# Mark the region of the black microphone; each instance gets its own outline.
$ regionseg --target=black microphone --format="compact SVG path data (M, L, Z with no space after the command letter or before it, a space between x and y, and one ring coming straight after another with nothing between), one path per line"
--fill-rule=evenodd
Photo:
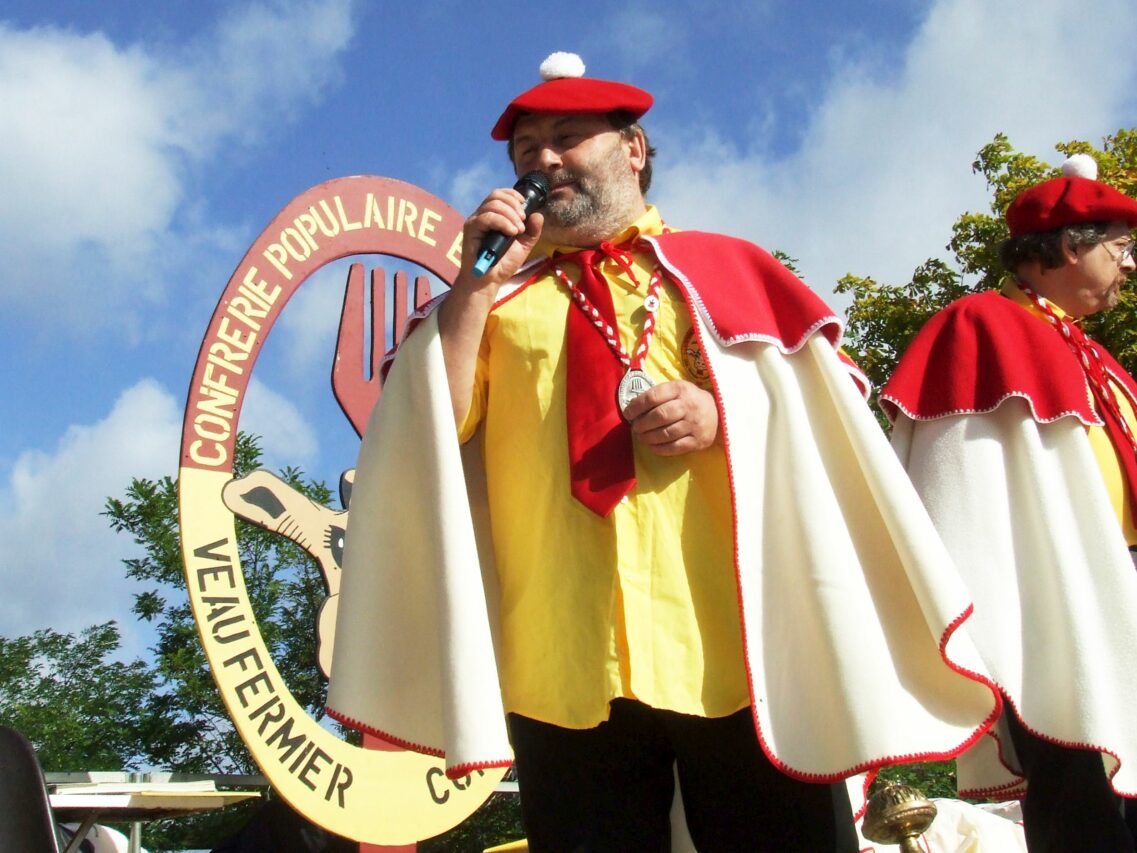
M548 178L541 171L532 171L520 178L513 188L524 196L523 210L526 217L543 206L549 191ZM496 231L489 231L482 242L479 255L472 270L474 277L481 277L500 259L514 239Z

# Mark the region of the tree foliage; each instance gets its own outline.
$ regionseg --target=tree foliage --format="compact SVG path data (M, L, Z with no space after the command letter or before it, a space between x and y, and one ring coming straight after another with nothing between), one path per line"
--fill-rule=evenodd
M42 629L29 636L0 639L0 722L21 731L35 746L44 769L61 771L138 769L155 752L190 735L184 723L173 714L166 695L159 691L155 673L141 659L129 662L113 659L120 646L119 628L112 622L89 627L76 635Z
M22 731L35 746L46 771L128 770L149 768L188 773L244 774L258 771L227 714L209 671L186 594L179 537L177 481L168 477L157 480L133 479L122 497L107 499L104 513L113 529L131 536L140 554L125 561L126 574L141 584L132 605L135 616L153 625L157 635L152 661L120 661L120 636L115 623L93 626L74 636L44 629L26 637L0 638L0 722ZM326 595L323 578L313 558L285 537L237 519L238 554L260 632L294 698L318 719L323 716L326 687L316 663L315 627L319 607ZM240 806L215 814L145 826L145 842L151 850L211 846L247 819L249 809ZM233 474L239 477L261 466L261 453L257 440L242 433L237 438ZM328 504L332 493L321 483L307 481L297 469L286 469L279 474L290 486L316 502Z
M970 293L1000 286L1004 275L998 260L998 247L1008 236L1003 216L1011 200L1026 187L1055 176L1060 172L1034 156L1016 151L1006 136L1001 133L980 150L971 168L984 177L993 199L987 212L965 212L955 221L946 248L951 254L951 260L932 258L917 267L910 282L889 285L867 276L847 275L837 283L835 291L852 295L852 303L847 311L846 348L878 388L886 381L913 336L932 315L952 301ZM1099 179L1131 195L1137 195L1137 129L1123 129L1105 138L1100 149L1078 140L1056 144L1056 150L1067 156L1078 152L1090 154L1099 164ZM1084 327L1132 372L1137 366L1137 300L1127 291L1116 310L1087 319Z

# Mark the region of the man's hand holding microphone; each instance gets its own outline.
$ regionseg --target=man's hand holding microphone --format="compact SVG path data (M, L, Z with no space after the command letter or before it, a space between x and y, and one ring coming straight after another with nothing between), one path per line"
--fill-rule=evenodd
M500 286L516 272L536 244L542 231L543 217L539 211L547 199L550 184L543 173L536 170L523 176L513 187L494 190L466 221L463 232L462 268L439 312L439 328L456 423L461 423L469 406L475 361L485 323Z

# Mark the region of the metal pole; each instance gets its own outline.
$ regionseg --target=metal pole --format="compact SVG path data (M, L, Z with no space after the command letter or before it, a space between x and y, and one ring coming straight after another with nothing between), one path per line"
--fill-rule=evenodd
M128 847L128 853L140 853L141 847L142 826L141 822L136 821L131 823ZM150 782L150 773L131 772L129 775L129 781L133 783L144 782Z

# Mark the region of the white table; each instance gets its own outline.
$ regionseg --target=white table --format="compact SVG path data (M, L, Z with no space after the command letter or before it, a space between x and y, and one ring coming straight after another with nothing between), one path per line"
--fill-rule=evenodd
M74 853L93 825L101 819L111 822L138 822L182 816L219 809L238 802L261 796L257 791L219 791L210 783L143 782L139 783L99 783L59 786L48 796L58 822L77 822L81 825L64 853ZM131 850L135 853L138 849L138 832L131 832Z

